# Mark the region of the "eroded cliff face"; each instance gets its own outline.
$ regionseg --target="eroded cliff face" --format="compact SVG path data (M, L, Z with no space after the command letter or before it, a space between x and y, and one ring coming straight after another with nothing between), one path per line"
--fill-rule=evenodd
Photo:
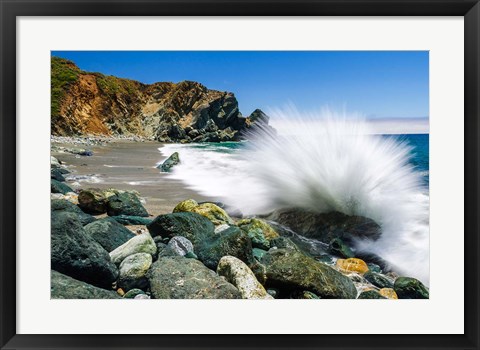
M245 117L240 113L234 93L211 90L197 82L185 81L179 83L161 82L148 85L139 82L96 73L83 72L72 62L64 59L52 57L52 111L51 128L52 134L65 136L76 135L135 135L164 142L211 142L240 140L247 130L260 120L264 122L265 118L257 118L258 114L263 112L256 110L251 117Z

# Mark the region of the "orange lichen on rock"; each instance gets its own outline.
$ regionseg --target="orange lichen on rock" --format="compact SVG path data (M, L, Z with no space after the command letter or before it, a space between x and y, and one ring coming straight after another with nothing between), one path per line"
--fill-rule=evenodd
M348 259L338 259L336 263L336 267L342 272L346 272L347 273L351 272L355 272L362 275L368 271L369 269L367 265L363 260L356 258L350 258Z

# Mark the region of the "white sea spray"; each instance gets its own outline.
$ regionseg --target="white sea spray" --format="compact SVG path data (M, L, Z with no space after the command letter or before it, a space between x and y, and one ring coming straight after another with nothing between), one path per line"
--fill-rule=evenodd
M209 146L169 145L160 150L166 155L179 151L181 162L170 176L182 180L191 188L240 209L246 214L258 214L284 207L297 207L319 212L339 211L351 215L361 215L375 220L382 228L382 237L376 241L366 240L356 242L356 249L378 254L403 274L416 277L428 285L429 279L429 198L427 190L422 186L422 174L416 171L410 163L411 149L408 144L392 137L384 137L372 134L368 124L359 116L335 113L325 110L320 113L307 115L298 113L294 108L270 111L271 122L283 133L278 135L265 128L258 128L249 135L249 141L242 151L221 153Z

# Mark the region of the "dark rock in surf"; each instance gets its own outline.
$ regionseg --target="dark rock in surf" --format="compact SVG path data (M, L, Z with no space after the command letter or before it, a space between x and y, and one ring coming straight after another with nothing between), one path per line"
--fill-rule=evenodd
M71 188L67 185L57 180L53 179L51 179L51 193L57 193L66 194L70 192L74 192L72 188Z
M351 258L355 256L353 252L348 245L346 245L344 241L342 239L338 238L334 238L330 243L328 249L330 253L339 257L344 258Z
M316 239L328 244L335 238L340 238L347 243L354 238L366 238L375 240L379 238L381 233L381 229L379 225L372 220L368 218L360 216L351 216L339 212L317 213L300 209L284 209L275 211L267 218L289 228L298 234L308 238Z
M157 262L153 263L146 276L149 280L152 297L156 299L241 299L241 295L238 289L223 278L219 276L213 271L204 266L199 260L176 257L160 257Z
M163 163L156 167L159 169L163 172L170 172L171 170L171 168L180 163L180 160L178 152L175 152L169 156Z
M107 251L87 234L77 216L73 213L52 211L51 216L51 263L52 269L77 279L94 285L100 287L109 289L118 276L118 270L111 260Z
M54 299L122 299L115 291L111 291L101 288L96 287L92 285L78 280L53 270L51 270L51 298Z
M261 262L266 266L267 272L267 279L266 284L267 288L275 288L279 290L282 295L287 295L296 290L302 290L311 292L322 298L328 298L351 299L356 298L357 292L355 287L350 279L334 269L307 256L297 251L286 249L270 249L267 254L263 257Z
M394 284L390 279L383 275L379 273L368 271L363 276L366 280L375 286L379 288L393 288Z
M87 234L104 248L108 252L110 252L122 245L135 236L135 234L113 219L111 218L104 218L91 223L85 226L84 228Z
M83 212L78 206L66 200L60 199L51 199L51 212L67 212L75 214L83 226L95 221L96 219L92 216L88 214Z
M408 277L398 277L395 281L393 288L398 296L399 299L429 299L429 293L428 289L424 286L422 282L414 278Z
M129 192L121 192L117 191L114 195L108 197L107 202L107 214L110 216L124 215L131 216L144 217L148 217L149 215L145 208L143 206L136 194Z

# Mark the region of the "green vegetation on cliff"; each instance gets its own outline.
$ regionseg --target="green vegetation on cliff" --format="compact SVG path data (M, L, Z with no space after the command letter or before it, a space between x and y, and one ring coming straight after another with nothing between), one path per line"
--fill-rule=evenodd
M79 68L72 61L58 57L51 57L51 114L52 118L59 116L62 101L68 91L69 86L78 80L80 72Z

